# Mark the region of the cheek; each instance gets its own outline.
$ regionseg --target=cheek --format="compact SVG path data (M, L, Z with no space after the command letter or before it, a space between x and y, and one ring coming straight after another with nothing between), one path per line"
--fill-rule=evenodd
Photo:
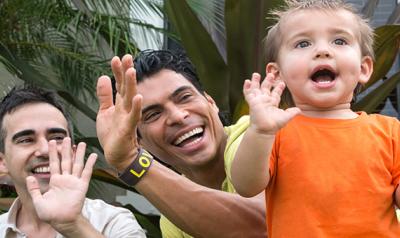
M157 123L153 123L150 125L140 126L139 128L140 138L139 143L147 148L150 148L154 146L159 141L160 141L163 134L161 127L156 124Z

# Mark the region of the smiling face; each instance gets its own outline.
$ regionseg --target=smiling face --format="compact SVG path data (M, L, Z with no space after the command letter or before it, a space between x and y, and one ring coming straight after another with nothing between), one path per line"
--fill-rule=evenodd
M181 172L188 170L195 170L200 167L207 166L213 159L220 158L223 154L224 147L223 143L225 135L222 124L218 116L218 109L213 100L207 95L202 95L185 77L171 70L165 69L143 80L138 86L138 93L143 94L142 120L138 126L141 137L140 142L145 148L153 153L156 157L173 166Z
M4 152L0 153L0 164L8 172L11 177L19 195L23 193L27 194L25 178L30 175L34 176L38 180L40 187L42 193L48 190L48 186L50 175L49 171L48 144L48 140L55 140L61 143L64 137L68 136L68 124L62 113L56 108L46 103L23 104L11 113L5 115L3 122L2 128L5 132L5 147Z
M334 110L338 108L345 108L350 109L350 103L353 97L353 91L358 83L366 83L372 72L372 59L368 56L362 56L359 43L360 35L355 17L351 12L342 9L329 11L323 11L315 9L307 9L294 12L281 23L281 29L283 36L277 62L268 64L267 71L274 73L277 77L285 82L292 95L295 105L304 111L313 110L317 111Z

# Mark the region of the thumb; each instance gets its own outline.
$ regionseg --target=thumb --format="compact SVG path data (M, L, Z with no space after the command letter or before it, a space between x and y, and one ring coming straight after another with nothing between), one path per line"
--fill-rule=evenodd
M105 110L113 106L113 102L112 87L110 78L107 76L102 76L98 79L96 91L99 103L99 111Z
M296 107L292 107L285 110L285 111L287 114L289 118L287 119L290 120L292 119L297 115L302 111L298 108Z
M28 191L32 198L33 202L37 201L42 198L42 195L40 191L40 187L36 179L32 176L28 176L26 179L26 182Z

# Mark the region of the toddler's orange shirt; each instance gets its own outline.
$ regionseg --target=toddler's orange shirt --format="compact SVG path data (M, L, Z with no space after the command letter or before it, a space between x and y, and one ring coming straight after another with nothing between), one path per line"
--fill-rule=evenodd
M278 132L270 160L271 181L266 190L267 210L267 225L270 238L283 237L307 238L344 237L400 237L400 225L396 218L393 195L400 180L400 123L396 118L360 113L359 118L347 120L309 118L301 115L296 117Z

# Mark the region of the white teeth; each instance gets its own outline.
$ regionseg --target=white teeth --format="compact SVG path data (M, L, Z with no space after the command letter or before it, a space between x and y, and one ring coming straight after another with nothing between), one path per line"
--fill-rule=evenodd
M327 84L331 82L330 80L325 80L327 81L321 80L316 82L319 82L317 83L323 84Z
M174 143L174 145L178 145L179 144L186 139L196 134L203 132L203 128L199 127L197 128L196 128L184 134L177 139ZM201 138L199 138L194 141L190 143L198 142L198 141Z
M46 166L42 167L38 167L33 170L34 173L49 173L50 171L50 170L49 166Z

